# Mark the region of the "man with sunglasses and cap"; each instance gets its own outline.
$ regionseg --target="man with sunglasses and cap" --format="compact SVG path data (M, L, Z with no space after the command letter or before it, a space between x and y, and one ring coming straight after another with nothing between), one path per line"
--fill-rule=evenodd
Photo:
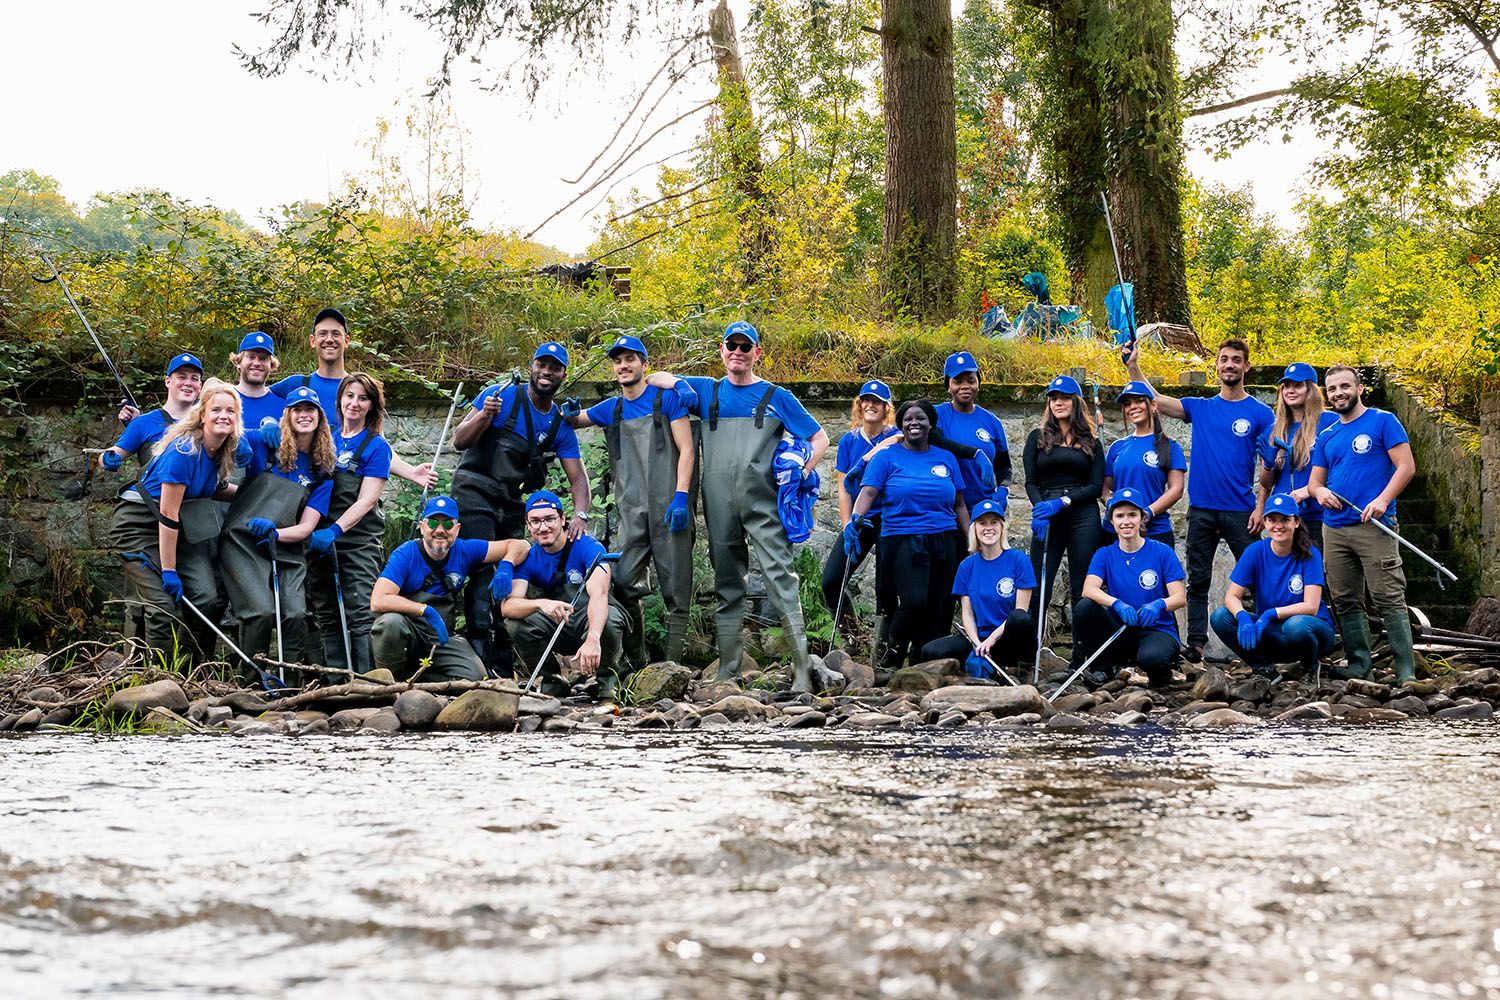
M241 400L243 425L248 430L260 430L279 423L287 401L270 389L269 379L279 368L273 339L265 332L255 331L245 335L241 340L237 351L229 355L229 360L240 376L236 388Z
M420 669L424 681L484 679L483 663L464 638L452 635L463 582L479 567L499 566L499 575L505 579L525 557L530 545L522 540L489 541L459 538L459 506L450 496L432 496L423 507L419 523L420 537L402 544L392 554L372 589L370 608L377 617L370 637L375 667L390 670L398 680L409 679ZM422 669L421 661L430 657L430 664Z
M618 516L620 561L613 571L615 594L627 612L629 626L624 657L631 669L647 664L642 601L650 592L647 574L648 563L653 566L665 608L666 642L664 652L666 660L681 662L688 630L692 596L693 509L697 494L696 452L688 409L675 389L663 389L646 383L647 348L639 338L622 334L607 349L621 393L569 418L573 427L601 426L607 443Z
M134 455L142 470L151 461L153 448L171 426L186 415L198 397L202 386L204 371L201 361L192 353L179 353L166 364L166 400L161 408L142 413L130 404L122 405L118 417L125 427L115 444L100 455L100 466L111 471L120 470L126 458Z
M750 546L754 547L767 592L785 619L793 648L794 691L811 692L814 686L792 549L778 513L778 488L771 465L784 432L809 442L811 452L800 473L804 479L816 469L829 445L827 434L790 391L758 377L753 368L762 355L760 334L750 323L738 320L725 327L719 356L727 374L722 378L695 377L682 379L656 372L650 377L652 384L690 390L684 394L689 410L701 419L698 427L704 513L719 604L716 617L719 655L719 680L737 678L740 674Z
M509 598L502 605L502 613L512 624L516 649L525 665L534 670L554 633L561 631L548 663L541 664L542 693L564 697L572 691L558 667L556 657L571 656L578 671L585 676L599 676L601 697L616 697L623 683L618 668L626 622L623 608L610 600L611 564L599 561L605 554L604 546L586 532L574 538L568 534L562 500L549 490L534 492L526 501L526 524L532 543L528 555L515 570Z
M565 345L551 340L538 346L531 361L527 385L521 386L515 379L486 387L475 399L471 410L454 430L453 445L461 453L453 482L453 495L466 514L462 537L488 540L521 537L524 526L524 497L545 485L550 458L557 457L568 479L575 512L566 532L574 540L583 534L591 504L590 487L577 436L554 397L565 379L569 358ZM466 635L493 676L511 676L514 668L510 634L495 617L490 587L491 574L482 568L475 573L464 596Z

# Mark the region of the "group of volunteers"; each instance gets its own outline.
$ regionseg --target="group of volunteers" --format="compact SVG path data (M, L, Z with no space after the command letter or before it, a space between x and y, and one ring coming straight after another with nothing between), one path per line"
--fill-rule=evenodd
M237 652L283 662L322 665L334 674L386 669L399 679L468 680L537 672L544 693L567 694L570 674L598 677L598 694L610 696L647 660L644 597L661 593L666 659L681 660L689 637L696 516L700 504L713 572L719 679L741 676L752 548L765 594L784 619L795 691L817 688L793 562L796 508L816 495L828 435L791 392L757 376L762 337L749 322L731 322L719 343L723 377L691 377L650 370L647 344L621 335L607 347L619 393L587 409L559 395L571 360L563 343L541 343L526 372L482 390L451 436L458 458L451 495L426 496L412 536L386 555L382 492L393 474L431 490L437 472L399 457L383 434L386 408L381 382L344 366L350 339L346 317L332 307L317 314L309 340L318 370L282 378L272 337L250 332L229 357L235 381L207 378L200 359L180 353L167 364L165 405L148 413L122 407L123 434L100 461L115 470L133 454L141 470L120 493L111 532L125 568L129 627L154 649L207 658L237 625ZM1011 458L1002 422L977 402L981 375L974 356L960 350L944 363L948 402L896 401L879 379L861 386L835 459L842 537L823 568L823 593L841 631L852 625L849 577L868 556L875 559L878 667L885 670L936 657L960 657L981 677L1031 659L1043 605L1064 558L1069 564L1076 667L1098 652L1090 683L1104 683L1126 664L1165 684L1179 653L1200 660L1210 626L1234 652L1271 677L1276 663L1315 663L1335 646L1334 606L1351 676L1369 675L1371 632L1365 594L1382 620L1400 681L1414 676L1399 549L1371 520L1394 523L1395 501L1415 471L1404 431L1391 414L1364 406L1358 372L1332 367L1321 388L1309 365L1287 367L1274 410L1247 395L1248 347L1228 339L1218 350L1219 394L1210 398L1158 397L1127 354L1130 381L1119 395L1125 435L1105 449L1076 379L1064 375L1050 382L1040 426L1027 435L1022 462L1032 515L1028 555L1006 544ZM604 431L620 542L614 555L587 532L594 498L576 432L586 426ZM1207 613L1214 552L1222 539L1237 559L1223 608ZM1176 554L1169 510L1187 495L1187 572ZM1192 468L1163 430L1162 414L1190 423ZM554 458L566 477L568 500L544 487ZM1175 611L1187 606L1188 640L1179 644ZM307 649L309 612L323 649Z

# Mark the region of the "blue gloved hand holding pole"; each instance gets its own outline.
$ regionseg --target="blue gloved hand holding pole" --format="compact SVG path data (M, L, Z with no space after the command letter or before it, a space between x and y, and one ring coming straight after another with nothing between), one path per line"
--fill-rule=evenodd
M113 448L104 450L100 457L100 463L103 468L107 470L114 471L118 470L123 466L124 458L117 452Z
M330 527L314 531L307 541L307 549L310 554L317 556L324 556L332 552L335 541L344 534L342 528L336 521Z
M1149 627L1158 620L1160 615L1166 610L1165 601L1157 599L1135 608L1137 619L1136 624L1140 627Z
M664 522L669 531L673 533L679 533L687 529L691 522L691 515L689 503L689 494L685 491L676 491L665 515Z
M1136 609L1117 598L1111 607L1124 625L1134 627L1140 624Z
M843 542L846 559L852 564L858 562L863 553L862 530L870 526L871 522L867 516L855 514L846 525L843 532Z
M1032 516L1034 521L1039 518L1050 520L1067 507L1061 498L1039 501L1033 508Z
M184 589L178 573L174 570L162 570L161 575L163 590L175 601L181 601L184 595Z
M437 635L438 645L446 645L450 638L448 629L441 615L435 607L429 605L424 607L423 616Z
M251 535L263 543L268 543L279 540L278 535L278 529L274 522L266 518L252 518L247 522L246 526Z

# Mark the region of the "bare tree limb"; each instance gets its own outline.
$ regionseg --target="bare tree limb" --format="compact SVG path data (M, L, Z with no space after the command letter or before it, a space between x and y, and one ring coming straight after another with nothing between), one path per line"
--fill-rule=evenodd
M1249 105L1290 95L1296 92L1295 88L1287 87L1265 91L1229 101L1190 110L1184 113L1185 118L1209 115Z
M621 221L654 206L670 200L677 199L700 189L714 182L717 178L709 178L681 191L669 194L637 206L622 214L614 216L607 221L611 223Z

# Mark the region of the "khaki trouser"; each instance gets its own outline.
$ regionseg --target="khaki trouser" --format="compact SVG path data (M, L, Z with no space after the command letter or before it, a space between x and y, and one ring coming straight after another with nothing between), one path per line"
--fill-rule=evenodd
M1383 616L1406 613L1405 589L1406 583L1399 544L1372 522L1339 527L1324 525L1325 573L1330 601L1340 614L1361 609L1368 589L1375 614Z

